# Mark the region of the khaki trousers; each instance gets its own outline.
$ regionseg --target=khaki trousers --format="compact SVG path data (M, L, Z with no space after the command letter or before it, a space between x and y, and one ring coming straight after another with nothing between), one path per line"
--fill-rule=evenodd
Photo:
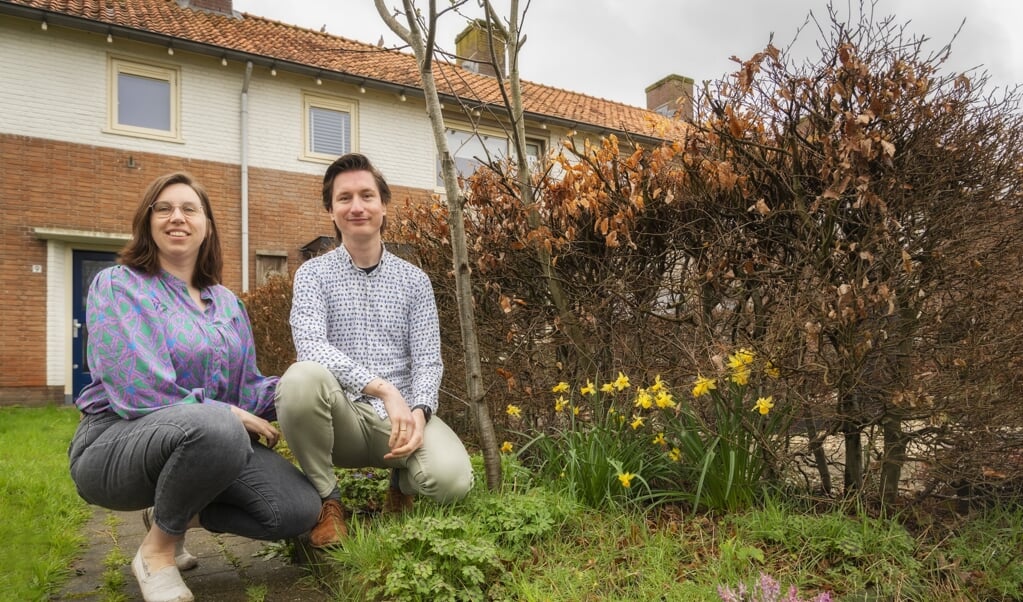
M333 375L317 362L303 361L291 365L281 379L276 391L276 411L283 435L303 470L322 498L327 496L338 483L333 467L352 468L376 467L402 469L399 474L401 490L407 494L422 494L439 503L449 503L462 499L473 486L473 474L467 451L457 435L435 414L427 424L422 447L408 457L385 461L391 430L390 421L379 416L370 404L350 401Z

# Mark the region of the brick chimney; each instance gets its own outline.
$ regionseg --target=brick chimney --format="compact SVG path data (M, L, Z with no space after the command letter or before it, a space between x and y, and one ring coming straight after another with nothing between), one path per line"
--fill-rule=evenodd
M486 21L478 19L470 23L455 39L456 64L478 73L495 76L496 72L492 60L490 49L491 38L488 32ZM493 33L494 48L497 59L497 68L502 75L506 72L506 42L495 29Z
M646 101L647 109L668 117L679 117L683 119L689 119L693 117L694 88L694 82L692 78L671 74L654 83L646 88Z
M203 11L221 14L229 16L234 16L233 5L233 0L178 0L178 4L184 8L190 8Z

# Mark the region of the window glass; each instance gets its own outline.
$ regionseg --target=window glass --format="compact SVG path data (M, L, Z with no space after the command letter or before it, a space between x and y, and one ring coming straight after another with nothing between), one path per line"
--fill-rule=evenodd
M171 83L166 80L136 75L122 72L118 74L117 124L166 131L171 131Z
M141 63L117 57L109 57L108 102L108 132L180 142L180 123L179 90L180 72L177 66Z
M311 153L339 156L350 151L350 136L351 128L350 115L345 112L315 106L311 106L309 116L309 131L310 149Z

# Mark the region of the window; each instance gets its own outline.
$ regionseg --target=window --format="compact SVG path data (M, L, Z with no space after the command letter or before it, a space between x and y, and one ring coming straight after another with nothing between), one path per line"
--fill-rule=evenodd
M303 158L318 161L331 162L340 156L356 149L355 134L357 130L355 102L342 99L306 94L304 98L304 149Z
M481 131L477 134L469 131L447 128L446 135L449 151L452 155L458 175L464 178L471 176L477 168L489 161L499 161L507 158L513 154L509 140L504 135L485 131ZM543 142L535 139L526 139L526 153L531 166L535 165L543 151ZM437 166L437 187L444 186L442 168L438 157Z
M109 64L109 106L108 129L113 132L143 137L180 141L179 113L179 87L180 71L175 67L139 63L111 56Z
M286 253L264 252L257 252L256 257L256 285L261 286L267 282L272 277L288 277L288 259Z
M528 163L532 169L535 169L544 153L544 144L542 141L534 139L526 139L526 154L528 161Z
M482 132L478 135L473 132L447 128L446 137L449 151L454 159L456 171L460 177L467 178L473 174L477 168L485 162L503 159L508 156L508 140L504 136L488 134ZM444 186L442 168L438 157L437 176L437 186Z

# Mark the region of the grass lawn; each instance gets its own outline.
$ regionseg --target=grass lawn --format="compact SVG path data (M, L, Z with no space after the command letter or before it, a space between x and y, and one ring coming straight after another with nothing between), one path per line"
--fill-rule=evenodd
M482 600L528 602L590 601L643 602L658 600L772 602L1023 601L1023 509L1013 505L959 517L932 505L917 507L894 519L884 519L853 503L816 507L796 492L769 497L760 504L738 512L706 514L668 506L652 511L635 506L586 508L552 483L541 483L513 458L505 457L506 490L495 495L480 484L465 501L441 508L421 499L410 515L352 519L345 547L330 552L331 570L322 576L323 584L340 600L441 601ZM342 489L351 489L342 477Z
M1020 601L1023 588L1023 511L1017 505L964 516L942 516L924 507L894 520L879 519L860 508L837 504L817 510L797 498L772 499L745 511L713 515L685 512L680 506L651 511L636 506L586 508L555 483L541 482L514 458L505 456L505 491L488 492L479 473L479 485L465 501L442 508L422 499L411 514L393 516L376 514L386 483L386 471L343 471L341 482L348 506L368 510L353 517L346 546L329 553L327 566L316 574L338 600L418 600L579 601L718 600L718 587L757 587L766 574L781 590L781 597L746 597L741 600L797 600L785 596L790 586L797 587L804 602L830 592L833 600ZM72 408L0 408L0 583L2 600L46 600L65 583L68 567L83 543L81 531L90 510L78 497L67 473L66 449L79 417Z
M67 448L79 419L78 410L68 407L24 408L0 407L0 541L0 591L5 600L45 600L65 582L69 565L84 541L81 530L89 515L88 507L78 496L68 473Z

